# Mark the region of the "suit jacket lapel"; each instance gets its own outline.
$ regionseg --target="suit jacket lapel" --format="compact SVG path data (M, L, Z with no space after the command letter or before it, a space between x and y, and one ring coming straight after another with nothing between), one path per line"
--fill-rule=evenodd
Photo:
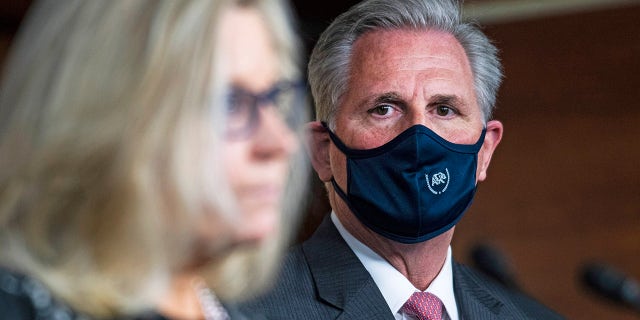
M328 304L342 311L337 319L346 319L355 318L364 319L368 318L377 319L393 319L393 315L372 278L356 256L350 249L328 217L327 216L311 238L303 244L303 250L318 291L319 299Z
M473 277L462 269L461 266L454 262L453 268L454 278L454 290L459 311L460 319L509 319L508 315L504 315L505 311L504 304L488 291L484 286L480 286Z
M319 300L336 310L336 319L394 319L393 315L372 278L356 256L342 238L328 216L310 239L303 244L302 248L316 286ZM504 303L484 285L480 284L482 281L454 262L453 266L454 290L461 320L486 320L523 318L521 314Z

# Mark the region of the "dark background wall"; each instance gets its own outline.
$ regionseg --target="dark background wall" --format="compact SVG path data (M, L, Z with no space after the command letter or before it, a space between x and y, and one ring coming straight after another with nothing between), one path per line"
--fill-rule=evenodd
M496 117L505 124L505 136L493 159L487 181L481 184L474 204L457 228L453 243L454 257L470 264L469 251L477 243L488 243L501 250L509 259L524 290L571 319L638 319L632 312L607 303L586 291L578 280L578 270L586 262L596 260L606 262L640 280L640 2L630 5L573 12L553 13L509 20L483 22L485 30L501 50L506 76L499 94ZM299 16L302 36L309 49L319 34L335 16L353 4L353 0L336 2L296 0L292 2ZM0 62L4 58L7 47L30 0L0 0ZM306 238L329 209L321 184L315 179L308 211L300 231L300 239ZM492 0L470 1L466 4L488 3Z

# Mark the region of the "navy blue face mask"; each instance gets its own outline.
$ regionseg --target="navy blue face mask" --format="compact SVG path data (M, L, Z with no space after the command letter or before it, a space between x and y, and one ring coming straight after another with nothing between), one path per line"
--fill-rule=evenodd
M412 126L392 140L377 148L361 150L349 148L323 123L336 147L346 156L347 168L347 191L342 190L332 177L332 183L337 193L361 222L375 232L391 240L408 244L426 241L439 235L453 227L460 219L471 203L476 189L476 173L478 153L484 141L486 127L476 143L472 145L455 144L444 139L428 128L422 125Z

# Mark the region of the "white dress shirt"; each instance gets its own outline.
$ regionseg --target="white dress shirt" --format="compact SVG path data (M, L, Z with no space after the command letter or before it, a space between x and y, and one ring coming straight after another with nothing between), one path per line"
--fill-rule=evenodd
M331 217L332 221L343 238L370 274L382 294L396 320L405 320L414 319L412 316L405 314L400 310L404 304L414 292L420 292L409 281L409 280L384 259L349 233L340 222L333 211ZM459 320L453 285L453 279L451 255L451 247L449 247L446 259L440 272L425 291L436 295L444 304L442 320Z

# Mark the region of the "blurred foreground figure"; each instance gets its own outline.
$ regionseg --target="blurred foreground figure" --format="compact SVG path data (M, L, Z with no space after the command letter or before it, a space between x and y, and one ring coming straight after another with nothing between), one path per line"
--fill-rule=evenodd
M321 36L312 53L309 65L309 81L316 104L316 121L309 124L311 160L318 177L324 182L333 211L323 222L311 238L290 252L275 289L245 306L246 310L262 311L272 319L544 319L559 319L557 314L529 298L510 290L455 262L450 247L455 227L471 204L478 183L485 180L492 155L502 138L503 125L491 117L502 75L496 49L478 27L461 19L460 4L452 0L372 0L361 2L337 18Z
M306 171L299 143L299 129L307 117L298 76L297 44L291 31L289 10L278 0L160 1L155 0L69 1L51 0L36 3L27 17L6 63L0 95L0 265L0 319L135 318L147 319L209 319L244 318L229 304L220 305L216 295L224 302L233 302L266 286L294 223Z

